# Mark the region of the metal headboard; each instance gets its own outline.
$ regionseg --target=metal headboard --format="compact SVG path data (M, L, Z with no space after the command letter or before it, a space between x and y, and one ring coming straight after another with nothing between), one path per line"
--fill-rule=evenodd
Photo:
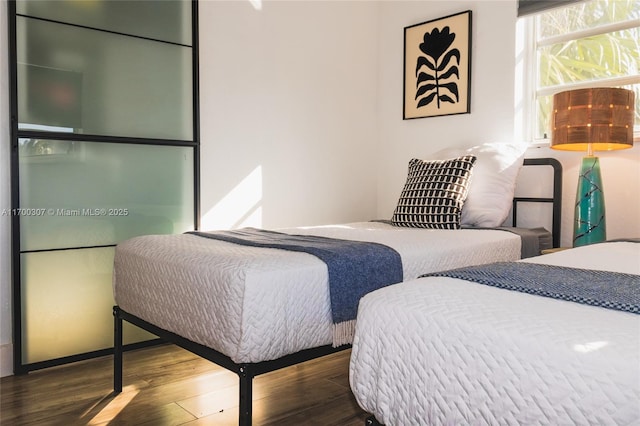
M512 225L517 227L517 211L518 203L525 202L552 203L552 242L554 248L560 246L561 228L561 213L562 191L562 166L559 161L553 158L528 158L524 160L524 166L549 166L553 168L553 194L551 198L537 197L514 197L512 211Z

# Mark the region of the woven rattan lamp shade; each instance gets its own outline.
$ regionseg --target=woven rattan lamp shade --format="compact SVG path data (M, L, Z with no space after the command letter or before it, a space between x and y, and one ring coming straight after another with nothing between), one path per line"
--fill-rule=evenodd
M617 88L590 88L566 91L555 94L553 98L553 108L551 148L560 150L581 151L587 152L590 144L592 151L608 151L629 148L633 146L634 105L635 95L633 91Z

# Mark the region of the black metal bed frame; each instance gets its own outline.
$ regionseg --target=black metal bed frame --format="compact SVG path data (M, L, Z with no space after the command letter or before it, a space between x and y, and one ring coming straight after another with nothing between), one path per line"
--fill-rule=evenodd
M124 320L156 335L166 341L181 347L218 365L238 375L239 379L239 426L250 426L252 417L252 403L253 377L344 350L349 349L352 345L344 345L337 347L328 345L304 350L272 360L255 363L236 363L228 356L211 348L194 342L174 333L167 331L137 317L123 310L115 305L113 309L114 321L114 390L116 394L122 392L123 382L123 339L122 329Z
M123 310L117 306L113 306L114 322L114 390L116 394L122 392L123 382L123 319L157 336L166 341L177 345L222 367L237 374L239 378L239 426L250 426L252 421L252 404L253 378L259 375L351 348L351 344L335 347L328 345L304 350L272 360L254 363L236 363L228 356L209 347L196 343L181 336L163 329ZM540 165L553 167L554 173L554 187L553 196L549 198L531 197L523 197L514 198L513 205L513 226L517 225L517 202L533 202L552 203L553 207L553 246L558 248L560 239L560 231L562 175L562 165L556 160L548 157L540 159L524 159L524 165ZM372 416L367 419L368 425L378 425L376 418Z
M523 202L552 203L552 239L554 248L560 247L561 229L561 213L562 191L562 165L557 159L551 158L531 158L529 159L524 159L524 166L550 166L553 170L553 190L552 197L514 197L512 207L512 223L514 227L517 226L517 211L518 203Z

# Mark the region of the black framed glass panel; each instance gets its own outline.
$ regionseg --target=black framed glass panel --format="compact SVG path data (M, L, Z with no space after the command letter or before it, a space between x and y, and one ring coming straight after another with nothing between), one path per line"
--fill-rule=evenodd
M193 159L194 149L189 147L31 139L22 138L20 142L20 204L23 211L21 215L21 251L27 251L112 245L137 235L181 233L193 229L194 181Z
M37 19L17 16L17 38L18 117L20 129L110 136L180 140L191 140L193 134L192 49L188 47Z
M115 244L138 235L179 233L196 228L198 219L199 187L197 1L183 0L111 1L9 0L9 65L12 160L12 241L14 368L16 374L109 353L113 345L112 276ZM143 344L154 336L127 324L125 343Z

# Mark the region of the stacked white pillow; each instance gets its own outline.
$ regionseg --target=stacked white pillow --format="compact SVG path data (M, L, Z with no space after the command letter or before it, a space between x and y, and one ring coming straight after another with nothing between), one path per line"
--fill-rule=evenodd
M486 227L494 227L501 226L507 218L512 205L515 189L517 176L523 164L525 153L528 147L525 143L499 143L487 143L469 148L455 148L440 150L430 158L441 160L468 155L476 156L477 160L473 168L467 197L462 209L461 226Z

